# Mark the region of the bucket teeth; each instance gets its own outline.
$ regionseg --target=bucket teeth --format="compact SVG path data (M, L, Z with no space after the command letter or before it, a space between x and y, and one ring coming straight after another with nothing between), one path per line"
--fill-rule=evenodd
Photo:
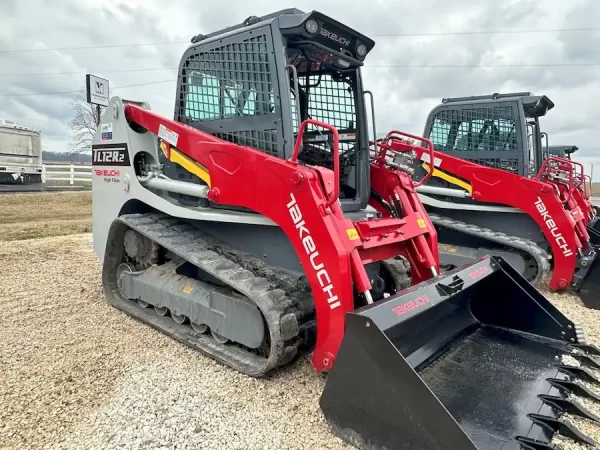
M520 442L521 448L529 450L562 450L557 446L553 444L524 437L517 436L516 440Z
M548 382L562 391L569 394L573 394L580 397L583 397L600 402L600 397L584 385L575 381L553 378L549 378L551 379L547 379Z
M575 378L588 382L600 384L600 379L595 375L588 369L584 367L578 367L563 365L557 365L559 371L568 375Z
M528 414L529 418L535 423L551 430L555 433L557 432L563 436L571 439L577 443L582 443L595 447L599 444L596 441L580 431L578 428L561 418L557 419L552 417L538 414ZM536 450L541 449L547 449L555 448L548 443L546 447L541 446L536 447L531 444L533 443L545 444L540 441L535 441L531 439L522 437L516 437L527 449L527 445Z
M577 344L571 344L571 347L577 349L594 356L600 356L600 347L597 346L593 344L581 343ZM583 339L581 339L580 342L583 342ZM577 331L577 325L576 327L576 333ZM579 335L577 332L577 336L579 337Z
M576 359L581 363L590 367L592 367L596 369L600 369L600 361L587 354L579 353L581 352L578 352L574 353L570 353L570 356L574 357Z
M578 416L600 423L600 418L588 410L576 401L559 396L540 394L538 397L546 404L562 412Z

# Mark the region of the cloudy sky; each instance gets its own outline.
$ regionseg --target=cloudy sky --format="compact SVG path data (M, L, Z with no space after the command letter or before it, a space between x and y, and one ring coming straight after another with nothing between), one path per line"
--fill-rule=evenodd
M217 2L198 0L84 0L0 0L0 116L44 131L43 145L46 150L65 151L70 137L68 128L74 91L85 88L85 74L89 72L110 79L112 95L149 101L153 109L169 117L173 114L176 72L179 59L193 35L210 32L242 21L250 15L261 15L292 6L307 11L316 9L337 19L373 38L377 42L364 70L366 86L375 93L379 131L393 128L421 134L427 114L443 97L488 94L495 92L524 91L548 95L557 105L543 120L542 128L549 133L551 144L574 144L580 147L579 160L598 164L596 179L600 179L600 113L600 1L596 0L487 0L421 0L417 2L394 0L298 0L294 3L283 5L274 0L221 0Z

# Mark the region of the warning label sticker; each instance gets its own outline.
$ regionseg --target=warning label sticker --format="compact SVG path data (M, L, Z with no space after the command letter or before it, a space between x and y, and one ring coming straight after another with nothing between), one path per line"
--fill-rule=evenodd
M159 127L158 136L173 146L177 146L178 139L179 135L174 131L169 129L169 128L162 124L160 124Z

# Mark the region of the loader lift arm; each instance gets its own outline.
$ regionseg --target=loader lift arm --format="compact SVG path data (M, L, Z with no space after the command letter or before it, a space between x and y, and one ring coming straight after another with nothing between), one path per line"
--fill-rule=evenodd
M426 214L418 210L397 218L377 218L354 222L345 218L337 198L339 191L339 155L337 130L331 125L308 119L300 125L294 153L291 159L284 160L250 148L227 142L179 122L173 121L133 104L125 104L126 119L162 138L161 146L167 144L205 167L210 175L210 185L206 197L213 203L247 208L269 218L283 229L293 245L305 271L313 292L317 321L317 334L313 363L318 371L331 369L344 333L345 314L355 309L353 289L364 296L366 303L372 303L371 284L364 264L399 256L405 256L415 268L413 279L419 282L430 278L440 272L435 250L435 230L428 224ZM300 164L297 159L302 142L302 133L309 123L329 130L333 135L334 170ZM379 194L392 202L393 191ZM415 245L412 240L426 235L429 242L421 240ZM410 188L404 180L404 185L398 180L397 188L404 186ZM399 179L397 174L391 174L392 178Z
M520 176L507 171L491 168L460 159L451 155L438 153L439 164L434 167L466 180L470 183L472 192L471 197L481 202L503 204L517 208L525 212L539 225L552 249L554 260L554 270L549 285L553 290L566 288L572 283L578 256L585 250L583 236L578 236L573 213L566 210L556 192L551 185L537 180ZM417 151L417 158L423 160L427 150L420 147Z

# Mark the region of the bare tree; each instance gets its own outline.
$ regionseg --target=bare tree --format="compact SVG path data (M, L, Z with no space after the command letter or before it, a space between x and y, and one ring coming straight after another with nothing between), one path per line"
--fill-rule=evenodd
M71 141L69 143L69 151L72 153L82 153L91 151L92 140L97 128L97 123L99 123L98 113L96 105L92 105L87 102L86 93L84 89L77 94L77 96L72 103L72 108L74 115L69 123L69 127L73 134ZM105 107L100 107L100 117L102 117Z

